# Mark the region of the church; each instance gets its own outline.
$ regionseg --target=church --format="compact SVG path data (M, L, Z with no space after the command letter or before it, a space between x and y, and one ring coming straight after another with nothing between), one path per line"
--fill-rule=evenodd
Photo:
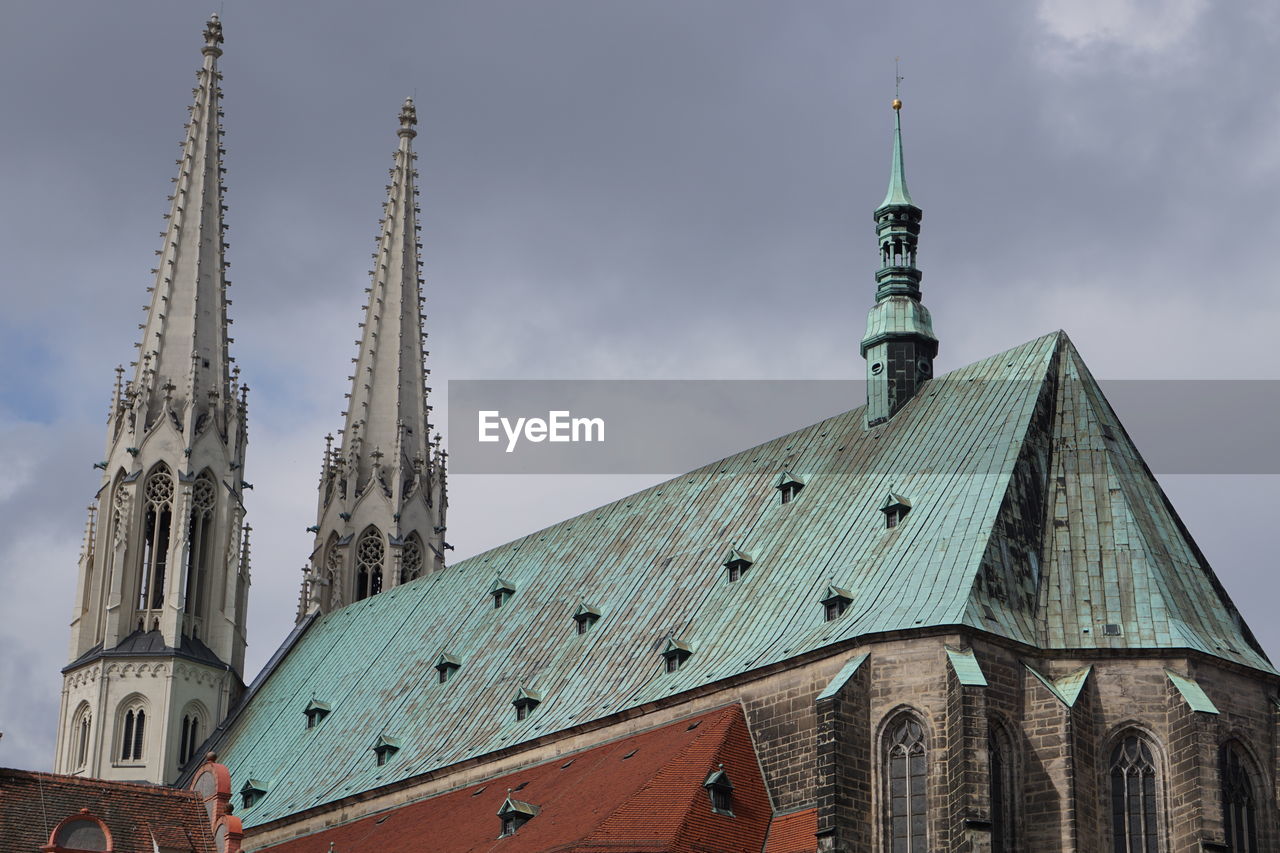
M1280 747L1280 679L1065 333L1054 331L940 377L932 372L940 341L924 303L917 254L923 214L907 189L900 101L894 100L888 192L873 214L881 261L862 340L868 396L848 411L707 465L455 564L446 561L447 453L429 418L412 100L401 105L386 200L341 435L324 443L313 543L293 631L250 685L243 683L251 548L244 505L249 401L230 353L221 154L221 24L215 15L205 26L201 68L136 357L115 384L99 490L80 559L54 770L84 786L99 778L123 802L165 789L204 805L211 822L155 849L278 851L884 851L1104 851L1153 853L1280 850L1276 770ZM65 802L91 847L49 837L46 850L112 850L109 819Z

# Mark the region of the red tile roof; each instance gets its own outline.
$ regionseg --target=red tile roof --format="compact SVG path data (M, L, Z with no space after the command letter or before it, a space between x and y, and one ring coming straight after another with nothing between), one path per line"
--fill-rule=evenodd
M817 812L816 807L775 817L769 831L768 839L763 853L816 853Z
M685 851L703 853L758 853L762 848L772 812L740 706L734 705L536 765L486 782L439 795L386 812L266 848L271 853L314 853L334 846L335 853L420 850L428 839L433 853L556 851ZM497 813L510 789L512 797L539 807L539 813L510 837L499 838L500 822ZM713 813L704 781L722 763L733 784L733 816Z
M83 810L106 825L112 840L112 849L118 853L146 852L159 847L198 853L213 853L215 849L209 817L200 797L193 792L137 783L111 782L77 777L0 768L0 853L34 853L49 842L51 832L65 819L76 815Z

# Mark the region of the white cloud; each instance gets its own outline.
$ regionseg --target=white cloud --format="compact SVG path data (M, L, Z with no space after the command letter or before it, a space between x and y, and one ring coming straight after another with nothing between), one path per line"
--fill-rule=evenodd
M1110 47L1139 54L1164 53L1181 44L1192 31L1208 4L1203 0L1039 0L1038 18L1047 32L1069 49L1079 51Z

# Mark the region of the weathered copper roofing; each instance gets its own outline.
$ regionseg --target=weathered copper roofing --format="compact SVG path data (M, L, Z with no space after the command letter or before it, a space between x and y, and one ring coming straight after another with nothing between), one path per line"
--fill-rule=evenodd
M891 421L867 430L862 408L835 416L316 619L212 745L239 779L251 773L270 782L271 792L241 814L248 826L444 767L862 636L936 626L961 626L1047 649L1190 649L1274 673L1063 333L1054 333L929 382ZM403 735L403 748L388 767L376 767L368 753L368 732L385 728ZM844 615L828 623L813 605L835 576L847 585L851 601ZM730 543L755 556L751 572L731 584L719 562ZM315 689L334 705L323 726L306 730L296 718ZM912 512L888 530L878 509L890 489L912 496ZM508 706L518 686L534 684L546 699L525 720L515 720ZM425 677L442 647L468 662L446 685ZM604 614L592 630L580 635L564 616L586 597ZM667 672L659 653L673 636L698 650L676 672ZM484 594L497 575L521 590L498 612ZM808 485L784 505L773 487L779 471L791 472ZM1104 634L1103 624L1120 625L1116 636Z
M952 668L960 684L968 686L987 686L988 683L972 649L957 650L947 647L946 652Z
M1188 704L1192 710L1216 715L1220 713L1216 706L1203 690L1199 683L1192 678L1178 674L1167 669L1165 673L1169 680Z

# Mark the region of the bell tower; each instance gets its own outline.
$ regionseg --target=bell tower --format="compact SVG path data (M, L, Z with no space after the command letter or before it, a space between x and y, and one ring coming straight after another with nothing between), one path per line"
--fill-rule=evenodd
M309 612L328 612L444 567L446 501L446 455L432 431L428 395L419 234L416 157L412 149L417 119L413 99L406 99L399 114L398 138L375 253L358 347L339 446L327 439L319 488L315 545L304 578L297 617L300 622Z
M216 14L206 22L200 67L154 276L131 379L118 367L108 420L102 483L93 506L80 561L71 629L70 663L65 667L55 771L94 777L162 783L172 780L242 691L249 561L242 495L247 431L247 392L229 355L224 224L220 71L222 27Z
M902 101L896 97L892 104L895 122L891 175L886 197L874 214L880 249L881 266L876 275L876 303L869 312L866 333L861 343L861 353L867 363L867 425L874 426L889 420L933 374L933 362L938 350L938 342L932 330L930 314L921 301L921 271L915 266L922 210L914 204L907 190L902 149L901 118Z

